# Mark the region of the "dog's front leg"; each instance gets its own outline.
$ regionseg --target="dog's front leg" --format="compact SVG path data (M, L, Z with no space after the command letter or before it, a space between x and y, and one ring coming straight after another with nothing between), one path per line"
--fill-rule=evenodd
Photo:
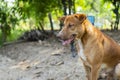
M90 80L91 68L90 66L84 64L84 66L86 73L87 80Z
M83 60L84 59L81 59L83 63L86 74L87 80L91 80L90 79L91 67L88 62Z
M102 64L103 63L99 60L97 60L97 64L95 61L95 63L91 63L89 59L86 60L88 61L86 61L81 58L82 61L85 69L86 73L87 80L97 80L98 78L99 70Z
M101 63L97 64L99 63L95 64L93 64L91 68L90 79L88 80L98 80L99 68L100 70Z
M86 73L86 76L88 80L97 80L98 78L99 70L101 65L100 64L98 65L94 65L92 66L85 62L83 62Z

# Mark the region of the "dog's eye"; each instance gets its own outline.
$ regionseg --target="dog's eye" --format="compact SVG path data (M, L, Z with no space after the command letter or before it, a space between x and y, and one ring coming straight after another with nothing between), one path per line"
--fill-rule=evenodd
M70 28L75 25L73 24L69 24L68 27Z

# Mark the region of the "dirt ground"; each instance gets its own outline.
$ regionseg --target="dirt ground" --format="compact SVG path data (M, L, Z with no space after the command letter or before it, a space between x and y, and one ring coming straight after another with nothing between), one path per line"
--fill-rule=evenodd
M55 39L50 39L45 41L31 42L27 42L14 44L2 47L0 50L0 80L85 80L85 72L81 61L77 55L75 58L72 57L69 46L65 47L62 46L60 42L59 42ZM103 31L104 32L113 38L119 43L120 43L120 31L117 32Z

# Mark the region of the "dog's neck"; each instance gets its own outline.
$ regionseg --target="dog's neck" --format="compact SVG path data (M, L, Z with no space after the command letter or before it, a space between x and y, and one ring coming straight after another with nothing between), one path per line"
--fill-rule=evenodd
M78 52L79 57L84 61L86 61L87 60L85 55L84 52L83 45L81 39L79 39L78 42L79 49Z
M84 51L84 50L89 47L85 47L87 46L92 43L94 43L92 42L96 40L96 38L100 35L96 33L100 30L98 30L88 21L86 22L84 22L82 28L84 25L85 31L82 37L77 40L78 41L79 51L78 49L78 54L80 57L82 61L87 62L86 54L85 56ZM91 46L92 46L92 45L91 44ZM87 63L87 64L88 64L89 63Z
M83 23L83 25L85 28L85 32L81 38L81 40L84 46L91 38L96 38L95 37L95 34L97 37L97 32L95 31L99 31L87 20ZM92 36L93 37L91 37L91 36Z

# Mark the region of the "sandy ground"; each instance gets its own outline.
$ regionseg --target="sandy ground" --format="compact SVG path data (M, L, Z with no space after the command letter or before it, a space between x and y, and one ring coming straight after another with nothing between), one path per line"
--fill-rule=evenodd
M0 80L85 80L85 73L81 60L80 60L77 55L74 59L71 55L71 53L69 47L63 47L59 41L51 39L50 40L35 42L28 42L16 44L14 44L2 47L0 50ZM120 41L120 31L116 32L112 32L106 31L104 32L106 33L112 37L119 43Z

